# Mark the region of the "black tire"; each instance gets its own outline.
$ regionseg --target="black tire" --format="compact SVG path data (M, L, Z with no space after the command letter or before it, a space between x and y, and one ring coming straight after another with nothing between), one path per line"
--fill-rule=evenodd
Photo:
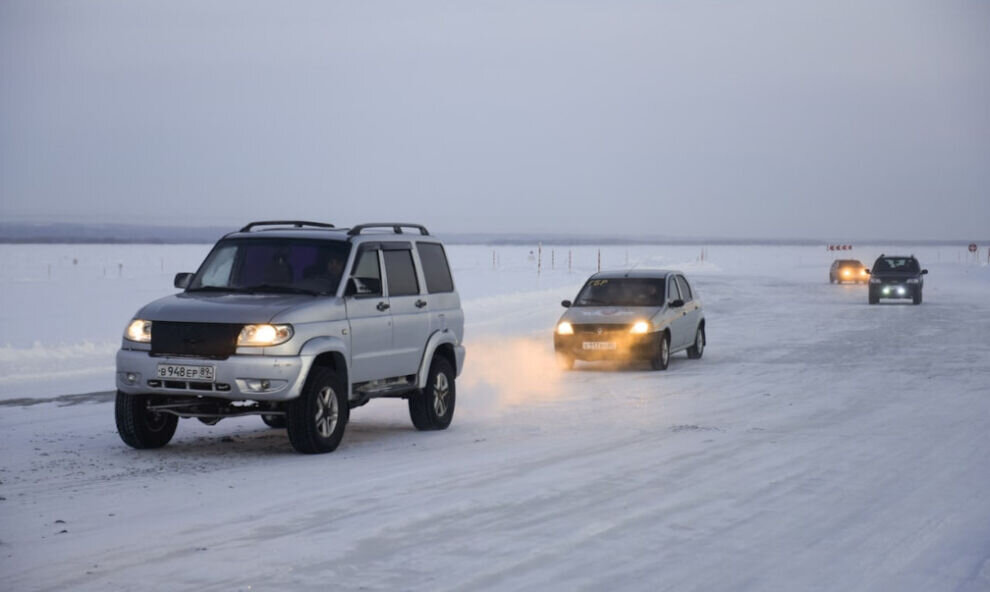
M660 335L657 346L657 352L650 361L653 370L664 371L668 369L670 357L670 337L666 331Z
M699 326L696 332L694 344L688 348L687 353L689 359L699 359L702 357L706 343L706 338L704 328L705 327Z
M878 304L879 300L879 295L875 290L871 289L869 291L868 301L870 305Z
M557 352L555 355L557 365L559 369L564 370L569 370L573 369L575 361L574 357L568 354L560 352Z
M922 290L920 289L916 289L913 293L913 305L919 305L923 302Z
M447 428L452 420L456 399L456 392L454 371L449 361L441 356L434 356L427 380L426 388L418 391L408 398L410 417L414 426L419 430L442 430Z
M263 422L268 426L272 428L285 428L287 423L284 415L262 415L261 417Z
M151 395L130 395L117 391L115 405L115 417L118 433L123 442L136 449L149 449L163 447L169 442L175 433L178 421L178 416L165 413L156 413L148 411L148 404L156 398Z
M306 454L328 453L336 449L341 442L349 416L349 405L344 381L332 368L319 367L312 370L301 395L287 404L285 419L288 437L292 446L296 451Z

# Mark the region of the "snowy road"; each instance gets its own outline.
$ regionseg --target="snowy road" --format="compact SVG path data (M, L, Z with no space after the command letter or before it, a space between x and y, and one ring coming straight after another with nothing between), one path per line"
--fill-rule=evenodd
M460 381L454 424L445 432L417 433L401 401L378 401L354 411L342 446L330 456L293 454L282 431L265 428L258 418L227 420L212 428L184 420L170 446L156 451L133 451L118 441L108 396L68 397L29 405L30 385L0 401L0 577L8 590L327 590L934 590L986 591L990 584L990 268L921 256L929 270L924 305L866 305L865 287L826 284L828 255L806 248L749 249L737 254L715 252L711 263L693 263L687 252L654 258L660 247L640 247L633 261L680 264L699 287L708 317L709 346L700 362L678 354L668 371L581 365L570 374L553 370L549 329L584 275L551 276L537 284L521 282L525 270L491 277L481 264L455 267L468 318L468 361ZM461 255L463 262L492 256L482 249ZM518 291L497 287L507 274Z

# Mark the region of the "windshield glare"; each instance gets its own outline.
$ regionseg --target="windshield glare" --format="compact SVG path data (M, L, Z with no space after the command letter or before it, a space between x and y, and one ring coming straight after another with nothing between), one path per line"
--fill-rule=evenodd
M574 306L625 306L658 307L663 305L666 284L665 279L649 278L619 278L617 279L593 279L588 281L577 296Z
M221 241L212 251L191 282L188 291L224 290L242 292L271 292L329 294L336 293L350 249L350 244L342 241L324 241L297 239L243 239L237 240Z

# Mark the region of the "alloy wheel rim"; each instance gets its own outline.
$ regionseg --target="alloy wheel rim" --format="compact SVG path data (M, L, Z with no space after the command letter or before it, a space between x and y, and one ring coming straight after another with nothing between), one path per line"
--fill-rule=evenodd
M317 407L315 419L317 430L321 437L328 438L334 431L337 425L339 413L337 398L333 389L329 386L324 386L317 395Z
M441 372L437 374L433 387L434 397L433 405L435 413L439 418L445 415L448 407L447 401L450 391L449 382L445 374Z

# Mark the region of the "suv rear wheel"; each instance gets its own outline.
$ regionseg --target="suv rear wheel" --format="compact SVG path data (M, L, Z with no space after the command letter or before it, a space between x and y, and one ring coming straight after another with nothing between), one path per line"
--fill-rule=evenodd
M420 430L440 430L445 429L451 424L456 398L456 393L454 372L449 361L440 355L434 357L427 380L426 388L418 391L408 398L408 403L411 420L415 427Z
M339 445L349 418L349 406L343 382L332 368L321 367L313 370L309 377L301 395L287 404L285 417L288 436L291 444L296 451L308 454L332 452Z
M115 417L117 429L122 440L131 447L138 449L158 448L166 445L171 439L175 433L178 421L178 417L172 414L150 411L147 406L156 399L152 395L129 395L118 391L116 395L115 408Z

